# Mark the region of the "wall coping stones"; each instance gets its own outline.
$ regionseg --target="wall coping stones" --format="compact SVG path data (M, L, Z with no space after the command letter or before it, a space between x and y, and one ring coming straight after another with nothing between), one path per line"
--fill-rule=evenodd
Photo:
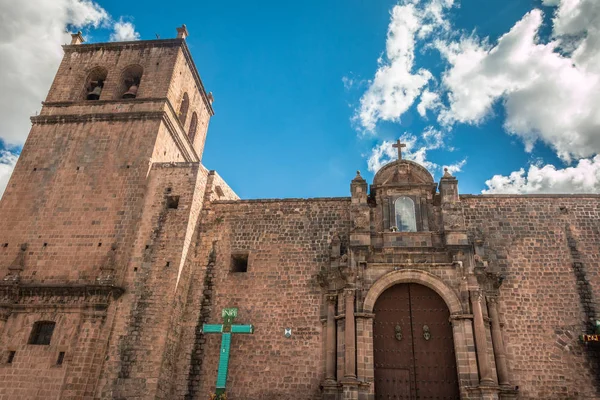
M302 198L264 199L222 200L213 201L212 204L234 204L238 205L242 203L276 203L280 202L285 203L301 202L299 203L312 202L351 202L351 197L324 197L322 198Z
M480 195L472 194L466 194L458 195L462 199L477 198L481 199L482 198L600 198L600 194L595 194L589 193L591 194L478 194Z

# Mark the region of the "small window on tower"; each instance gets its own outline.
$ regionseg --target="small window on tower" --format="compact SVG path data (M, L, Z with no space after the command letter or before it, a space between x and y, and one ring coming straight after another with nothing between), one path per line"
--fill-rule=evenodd
M193 112L192 115L190 125L188 132L188 135L191 143L193 144L197 128L197 116L196 112Z
M179 110L178 116L180 121L182 125L185 125L186 120L189 107L189 97L187 93L188 92L184 93L182 101Z
M236 254L232 254L231 257L231 272L238 273L243 273L247 272L248 266L248 253L238 253Z
M55 322L51 321L37 321L34 325L30 336L28 344L35 345L49 345L51 341L52 336L55 326Z
M166 200L168 209L177 209L179 204L179 196L175 196L169 195Z
M14 360L16 353L16 351L8 351L6 359L6 363L8 364L12 364Z

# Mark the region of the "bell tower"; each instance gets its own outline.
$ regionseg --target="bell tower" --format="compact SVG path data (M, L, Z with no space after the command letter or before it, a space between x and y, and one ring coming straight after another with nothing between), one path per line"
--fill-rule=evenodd
M187 30L184 26L178 29L178 39L127 42L82 44L81 33L73 34L72 44L64 46L64 57L39 115L31 118L33 126L0 205L0 235L2 243L7 243L4 264L9 264L20 244L27 243L29 259L36 258L40 268L25 268L19 274L19 280L42 280L49 282L65 280L87 282L99 271L91 263L113 243L131 239L131 232L124 227L132 227L139 215L137 200L144 195L142 182L153 164L164 162L200 163L209 119L214 114L210 94L205 91L185 41ZM92 239L97 243L91 248Z
M179 317L176 298L185 295L185 261L206 191L213 194L209 186L221 178L202 167L201 160L209 120L213 114L212 95L205 90L186 43L187 27L181 26L175 39L85 44L80 32L72 35L72 43L63 47L65 53L40 114L31 118L31 130L0 204L0 356L9 361L11 370L0 368L0 390L15 398L82 398L143 396L157 398L161 379L169 374L169 347L174 344L164 339L176 337L169 329L176 329L172 319ZM221 180L219 184L230 196L236 197Z

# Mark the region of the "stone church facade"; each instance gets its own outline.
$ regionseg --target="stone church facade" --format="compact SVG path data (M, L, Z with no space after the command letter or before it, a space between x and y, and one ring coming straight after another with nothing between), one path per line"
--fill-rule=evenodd
M437 183L424 167L401 158L384 166L369 185L358 173L350 184L350 197L335 198L241 200L217 173L204 168L201 160L214 98L204 88L185 41L187 30L182 25L176 39L113 43L83 44L80 34L74 34L39 116L32 117L32 129L0 204L0 399L208 399L215 390L222 335L203 332L203 324L221 324L221 309L237 307L236 323L253 324L254 334L232 334L227 382L228 400L466 399L600 399L600 352L598 343L581 341L581 334L593 334L600 315L600 197L596 195L459 195L457 179L446 173Z

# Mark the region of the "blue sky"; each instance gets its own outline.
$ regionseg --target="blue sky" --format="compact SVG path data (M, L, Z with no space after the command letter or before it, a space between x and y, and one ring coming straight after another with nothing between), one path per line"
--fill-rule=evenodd
M210 124L202 163L218 172L242 198L314 197L348 196L350 182L358 169L370 183L377 167L390 159L390 144L401 136L409 142L408 157L427 165L438 179L447 164L458 178L461 193L500 192L526 193L600 191L600 158L596 158L600 145L593 135L600 122L580 108L559 115L567 126L557 131L544 116L548 109L544 101L556 95L557 108L565 98L561 85L548 92L541 77L559 79L556 71L566 71L559 61L571 60L582 80L596 86L600 71L584 63L600 53L589 45L581 51L581 42L597 33L592 26L599 19L586 21L589 29L574 33L572 25L582 24L571 15L579 10L567 10L560 17L560 0L474 0L368 1L364 0L284 2L278 1L176 2L171 5L153 0L143 2L57 0L51 3L59 17L48 23L82 30L90 42L114 40L120 26L125 37L134 33L142 40L175 37L175 28L185 22L190 33L187 41L206 89L215 93L215 114ZM30 111L11 116L26 121L0 127L0 165L7 171L27 134ZM515 34L525 56L549 61L510 66L517 54L509 41L494 52L500 38L521 21L536 30L536 43L527 43L525 32ZM46 94L59 59L53 54L39 85L37 105ZM554 33L579 37L573 46L542 50ZM0 62L17 50L24 61L37 47L0 45ZM404 34L410 16L417 24L409 41L387 33L394 25ZM421 116L417 109L425 91L440 99ZM376 73L387 65L400 72L373 84ZM593 1L580 0L582 11L600 11ZM31 9L16 16L34 25ZM395 59L386 53L386 46L401 55ZM407 87L416 93L415 97L401 95ZM534 9L544 13L536 26ZM526 138L535 138L535 143L527 149ZM399 101L406 106L384 110ZM431 18L435 5L442 13ZM482 110L477 107L480 103L490 103ZM478 62L479 68L463 67ZM18 84L7 91L20 91ZM430 24L430 34L421 28ZM85 13L84 17L72 17L78 12ZM406 79L395 78L407 71ZM493 54L481 62L482 54ZM406 59L415 61L407 67ZM496 174L498 179L486 184ZM23 132L12 132L22 126Z

